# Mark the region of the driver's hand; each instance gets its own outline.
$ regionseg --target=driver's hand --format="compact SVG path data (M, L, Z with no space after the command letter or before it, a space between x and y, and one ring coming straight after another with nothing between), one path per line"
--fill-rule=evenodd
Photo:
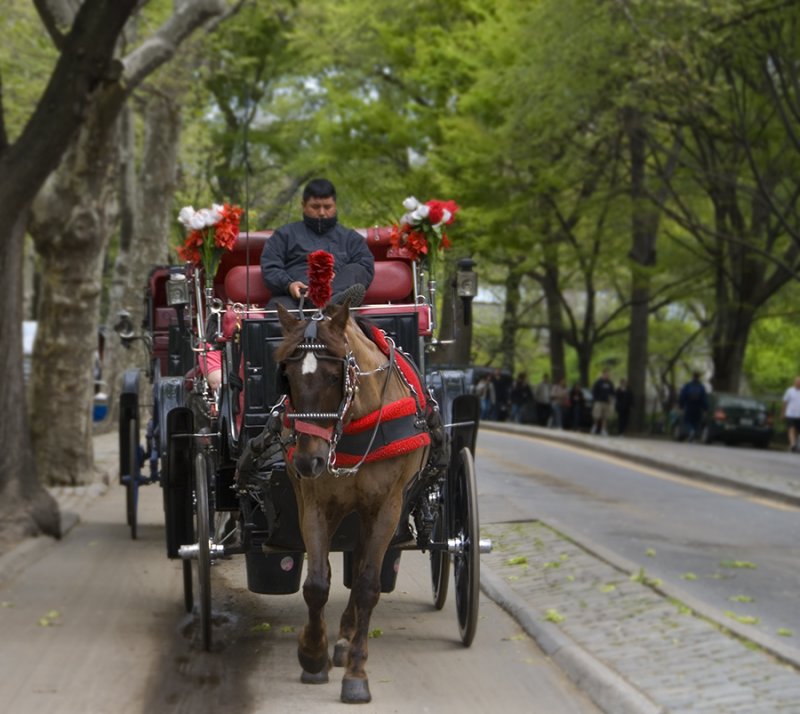
M307 290L307 285L301 281L293 281L289 286L289 293L294 299L298 300L300 299L301 291Z

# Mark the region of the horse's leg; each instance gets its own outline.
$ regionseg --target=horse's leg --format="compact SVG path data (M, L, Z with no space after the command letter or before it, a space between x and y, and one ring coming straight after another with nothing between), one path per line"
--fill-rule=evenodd
M341 617L338 639L334 649L333 664L337 667L346 667L350 643L355 631L356 624L355 583L356 574L360 572L363 557L360 539L354 551L351 566L353 570L351 574L351 589L347 605Z
M399 515L402 499L401 495L397 494L384 504L371 524L367 518L362 518L362 534L361 545L363 553L353 579L351 598L354 605L354 615L355 625L348 652L347 667L342 681L341 700L348 703L367 703L371 698L365 666L368 655L368 637L371 614L379 599L381 590L380 576L383 559L394 532Z
M308 608L308 621L299 637L298 656L303 672L301 679L305 683L324 683L328 681L328 672L330 666L324 609L329 596L331 573L329 561L328 525L324 517L315 509L309 509L303 516L302 532L307 552L307 576L303 585L303 595Z

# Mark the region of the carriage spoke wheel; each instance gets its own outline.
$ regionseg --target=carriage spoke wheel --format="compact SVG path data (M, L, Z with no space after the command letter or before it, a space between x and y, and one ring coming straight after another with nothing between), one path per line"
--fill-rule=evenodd
M446 549L430 551L430 561L434 607L438 610L442 609L446 603L451 566L450 555ZM432 542L441 543L443 539L444 527L446 515L444 504L446 500L443 493L442 503L432 531Z
M457 463L455 476L450 485L452 489L452 514L453 532L449 535L456 543L453 561L456 607L461 638L464 646L470 646L475 636L478 616L480 577L479 525L476 482L473 457L469 448L465 447L460 451Z
M210 573L211 567L210 544L208 480L206 456L202 453L198 453L195 458L195 478L196 500L195 509L196 530L198 541L198 552L197 556L198 570L199 600L199 612L201 624L203 648L208 652L211 647L211 582Z
M128 476L126 487L126 510L127 522L130 528L131 538L137 540L137 534L138 489L139 483L139 450L137 420L132 417L128 423L128 462L127 466Z

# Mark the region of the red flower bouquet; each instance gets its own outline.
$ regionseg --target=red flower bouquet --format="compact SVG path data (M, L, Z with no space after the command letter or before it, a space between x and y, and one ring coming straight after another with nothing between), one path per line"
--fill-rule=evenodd
M403 205L407 212L392 229L391 242L394 247L403 249L414 261L426 257L432 261L437 253L452 246L444 228L454 222L459 206L452 200L447 201L431 200L423 204L412 196L403 201Z
M202 264L209 285L216 273L223 252L232 250L239 232L239 222L244 209L227 204L213 204L211 208L195 211L190 205L182 208L178 217L179 222L184 225L189 232L183 244L176 250L180 259L197 265Z

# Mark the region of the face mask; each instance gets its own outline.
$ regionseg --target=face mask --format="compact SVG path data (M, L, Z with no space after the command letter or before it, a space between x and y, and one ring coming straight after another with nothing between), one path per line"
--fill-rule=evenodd
M310 216L303 214L304 222L307 227L318 235L323 235L337 225L337 216L335 215L331 217L323 218L310 217Z

